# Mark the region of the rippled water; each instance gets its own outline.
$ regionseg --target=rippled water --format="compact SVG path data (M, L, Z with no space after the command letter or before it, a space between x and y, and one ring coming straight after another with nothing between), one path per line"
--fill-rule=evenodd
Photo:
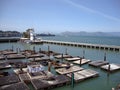
M92 61L97 60L103 60L103 58L105 51L107 54L107 60L111 63L119 63L120 65L120 52L111 51L107 51L94 49L87 48L75 47L66 46L54 45L47 44L39 45L33 45L17 43L0 43L0 50L8 49L12 47L12 45L14 46L14 50L19 47L22 49L33 49L33 46L35 46L37 52L41 47L43 50L47 50L48 45L49 45L51 50L58 52L65 53L65 49L67 48L68 49L68 53L73 56L83 56L83 50L85 50L85 58L92 60ZM89 64L86 64L82 66L83 68L87 69L89 68L99 72L99 77L94 78L85 80L85 81L80 82L76 84L75 85L73 89L71 86L71 85L61 87L53 89L54 90L110 90L113 88L111 87L116 87L116 85L120 83L120 70L116 72L108 74L107 72L100 69L101 68L96 68L89 66L87 65ZM44 39L59 40L66 41L70 41L86 43L104 44L116 45L120 45L120 37L84 37L86 36L78 37L69 37L57 36L55 37L41 37ZM52 70L53 73L56 73L54 72L56 71Z

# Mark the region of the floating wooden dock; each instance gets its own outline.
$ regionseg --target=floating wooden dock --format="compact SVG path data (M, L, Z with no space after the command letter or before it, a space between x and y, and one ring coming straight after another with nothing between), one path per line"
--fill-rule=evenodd
M19 82L20 81L18 76L16 75L12 75L8 76L0 77L0 86L7 85Z
M105 50L118 51L120 51L120 46L112 45L108 45L94 44L84 43L70 42L61 41L47 40L43 40L42 39L43 43L52 44L60 45L71 46L79 47L88 48L98 49Z
M28 74L29 73L22 73L24 74L19 74L19 77L21 81L26 83L29 82L30 82L30 78Z
M88 59L82 59L80 60L73 61L74 64L82 65L88 63L92 61Z
M23 82L18 82L18 83L7 85L0 87L0 90L30 90L28 86Z
M76 57L71 57L69 58L65 58L65 60L70 61L80 60L82 58Z
M0 50L0 54L5 55L14 54L18 54L12 50L2 50L1 52Z
M68 74L69 73L78 71L83 70L83 68L78 66L71 66L71 67L67 69L65 68L63 68L55 69L57 73L62 74Z
M99 67L103 65L105 65L109 63L108 61L103 61L99 60L97 61L93 61L89 63L90 66Z
M4 63L0 63L0 70L3 69L7 69L13 67L11 65L5 62Z
M65 58L69 58L73 56L68 55L64 55L66 54L62 55L63 54L59 55L54 55L55 58L60 59Z
M76 82L82 81L89 78L95 77L99 75L98 72L95 71L90 69L84 69L86 70L77 71L79 72L74 72L74 78L75 82ZM67 74L67 77L68 75L71 79L71 74Z
M24 59L26 57L24 55L18 54L9 54L8 56L7 54L7 59Z
M40 57L44 57L44 55L37 53L35 54L27 54L26 57L29 58L33 58Z
M40 72L35 72L33 75L29 73L28 76L29 74L30 79L45 79L47 77L52 77L53 75L51 72L47 71L42 71Z
M41 79L34 79L31 81L35 89L36 90L46 90L51 89L57 87L63 86L69 84L70 82L70 78L67 77L63 75L56 75L58 76L49 77L51 78Z
M101 68L107 71L114 72L112 71L120 70L120 64L115 64L114 63L110 64L101 66Z
M73 66L73 64L71 63L65 63L62 62L58 63L52 63L52 65L55 69L60 68L65 68Z
M29 60L33 62L38 62L43 61L47 61L51 58L47 57L40 57L42 58L36 57L38 58L30 58Z

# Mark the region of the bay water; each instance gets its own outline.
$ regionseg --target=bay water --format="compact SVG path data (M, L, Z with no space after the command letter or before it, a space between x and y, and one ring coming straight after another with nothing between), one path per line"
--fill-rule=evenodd
M17 42L18 43L0 43L0 50L9 49L13 46L15 51L16 49L17 48L21 48L21 50L27 49L31 49L32 50L34 46L35 46L36 51L39 51L39 47L40 48L43 50L47 50L48 46L50 46L50 50L52 50L56 52L65 53L65 49L67 48L69 54L73 56L83 56L83 50L85 50L85 57L86 59L90 59L92 61L99 60L103 60L104 58L104 53L106 53L107 57L107 61L109 61L109 63L115 63L120 64L120 52L116 51L101 50L97 49L85 48L77 47L65 46L50 44L36 45L33 45L21 43ZM99 68L95 68L86 64L81 66L86 69L91 69L96 71L99 72L99 77L97 77L85 80L85 81L80 82L76 84L75 85L73 89L71 85L69 85L65 86L56 88L52 90L112 90L113 86L115 88L119 83L120 85L120 71L118 70L117 72L109 73ZM49 40L67 41L72 42L88 43L97 44L117 45L120 46L120 37L105 37L87 36L57 36L53 37L41 37L42 39ZM54 70L52 70L52 73L56 74ZM32 90L32 88L30 89Z

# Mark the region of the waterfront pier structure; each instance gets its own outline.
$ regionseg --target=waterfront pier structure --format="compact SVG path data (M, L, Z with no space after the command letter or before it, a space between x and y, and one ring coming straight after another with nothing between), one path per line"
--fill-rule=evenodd
M61 41L49 40L42 40L38 41L38 42L42 43L40 42L47 44L52 44L59 45L70 46L81 47L86 48L90 48L104 50L116 51L120 51L120 46L113 45L109 45L95 44L86 43L72 42ZM20 40L20 38L0 38L0 42L2 43L3 42L16 42Z
M120 51L120 46L113 45L109 45L95 44L84 43L72 42L59 41L51 40L42 40L43 43L52 44L59 45L72 46L78 47L89 48L98 49L105 50L116 51Z

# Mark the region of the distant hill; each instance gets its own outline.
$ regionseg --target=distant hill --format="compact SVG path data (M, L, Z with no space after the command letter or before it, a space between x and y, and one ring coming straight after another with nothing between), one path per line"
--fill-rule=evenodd
M45 34L46 33L42 33L40 34L36 34L36 36L55 36L55 34L49 34L51 33Z
M84 32L86 31L75 32L65 31L67 32L62 32L61 35L72 36L120 36L120 32Z

